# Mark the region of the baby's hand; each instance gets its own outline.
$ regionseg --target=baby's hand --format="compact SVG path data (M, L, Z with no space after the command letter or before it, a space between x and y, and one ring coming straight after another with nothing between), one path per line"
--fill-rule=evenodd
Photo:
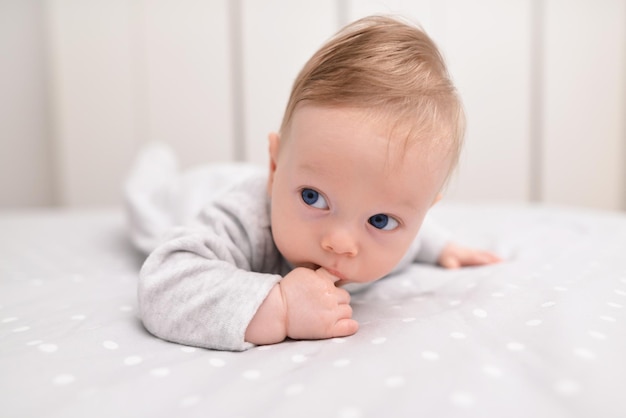
M477 266L497 263L502 261L500 257L490 252L461 246L453 243L450 243L445 246L440 255L438 260L438 264L445 268L453 269L468 266Z
M346 336L354 334L358 329L358 323L352 319L352 310L349 304L350 296L346 290L339 288L334 284L340 279L322 268L315 270L306 268L296 268L285 276L279 283L286 308L286 324L287 336L293 339L321 339Z

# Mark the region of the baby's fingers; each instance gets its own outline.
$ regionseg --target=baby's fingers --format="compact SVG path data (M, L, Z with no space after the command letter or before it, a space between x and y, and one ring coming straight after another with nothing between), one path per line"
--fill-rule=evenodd
M351 298L349 292L344 289L338 288L336 288L335 293L337 299L337 303L342 304L349 304Z
M463 265L474 266L490 264L497 263L502 260L494 254L486 251L476 251L474 252L470 252L461 263Z
M337 321L333 327L331 334L332 337L343 337L355 334L358 330L359 327L358 322L352 319L341 319Z
M439 263L442 267L449 269L456 269L462 266L461 262L458 258L458 257L451 255L445 255L440 258Z

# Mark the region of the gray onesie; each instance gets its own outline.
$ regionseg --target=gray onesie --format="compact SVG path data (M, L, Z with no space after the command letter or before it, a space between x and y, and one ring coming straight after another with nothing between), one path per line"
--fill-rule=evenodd
M273 286L289 271L290 267L274 245L271 233L270 218L265 175L248 176L205 206L196 218L186 226L173 228L149 256L141 270L138 291L140 315L146 328L153 334L163 339L183 344L213 349L242 351L254 346L244 341L245 330ZM434 263L447 239L446 234L426 223L405 256L394 271L402 268L414 261Z
M266 170L249 164L209 164L181 171L173 151L163 144L153 143L143 149L134 164L124 188L130 238L138 249L149 256L141 270L138 291L140 315L145 327L153 334L163 339L183 344L221 350L246 350L254 345L244 342L245 330L271 289L291 268L275 247L271 233ZM419 235L395 270L399 270L414 261L435 263L448 235L425 220Z

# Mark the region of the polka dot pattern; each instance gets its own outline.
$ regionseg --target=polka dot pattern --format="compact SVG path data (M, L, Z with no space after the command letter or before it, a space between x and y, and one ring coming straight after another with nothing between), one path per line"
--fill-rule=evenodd
M165 410L174 415L201 415L208 410L236 416L253 416L260 410L269 416L288 416L288 411L306 411L309 416L369 417L386 410L390 416L412 416L421 409L442 416L480 416L484 410L496 410L511 416L520 415L519 405L533 405L537 414L549 416L551 405L563 405L563 410L594 409L599 405L626 417L622 394L598 390L601 384L619 388L626 373L624 366L626 307L626 221L609 221L538 210L515 214L518 223L510 224L511 213L478 212L460 217L453 210L443 223L469 237L493 237L484 242L509 259L500 265L451 271L418 265L354 293L351 301L361 330L353 336L311 341L290 341L272 346L256 347L242 353L223 352L167 342L151 336L139 325L136 297L138 261L120 242L123 220L116 216L86 217L83 224L73 218L42 224L29 233L32 221L0 223L0 228L16 238L10 244L0 233L0 370L12 379L0 379L4 409L25 411L26 416L62 415L55 407L76 417L96 403L102 416L114 416L126 407L133 416L151 416ZM132 391L150 393L150 405L123 402ZM72 233L46 233L60 227Z

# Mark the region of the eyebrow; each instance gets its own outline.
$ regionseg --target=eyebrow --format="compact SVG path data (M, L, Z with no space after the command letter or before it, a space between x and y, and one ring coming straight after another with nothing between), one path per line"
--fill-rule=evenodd
M324 174L328 172L328 170L326 169L321 169L321 165L319 164L309 162L311 161L307 161L298 164L297 168L302 170L311 172L317 174Z

